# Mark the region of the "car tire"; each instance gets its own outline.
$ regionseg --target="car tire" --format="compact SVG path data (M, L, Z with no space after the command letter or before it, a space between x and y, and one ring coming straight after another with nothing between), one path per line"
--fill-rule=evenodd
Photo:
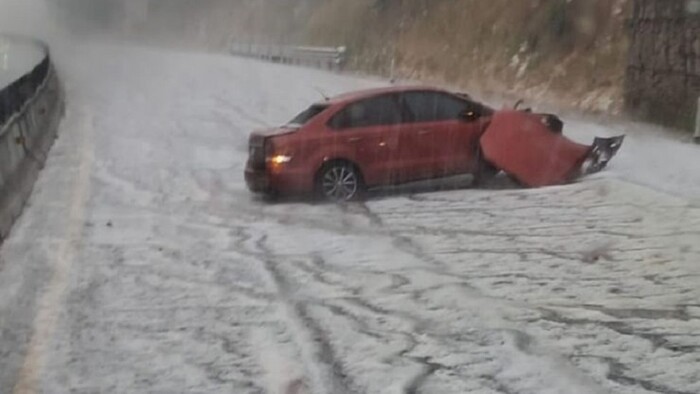
M479 149L476 155L476 160L475 169L473 175L473 186L478 187L482 186L486 184L496 176L500 171L500 170L487 160L484 157L483 152Z
M365 187L362 175L356 165L346 161L337 160L325 164L319 172L316 178L316 193L319 198L332 202L345 202L360 199L364 193Z

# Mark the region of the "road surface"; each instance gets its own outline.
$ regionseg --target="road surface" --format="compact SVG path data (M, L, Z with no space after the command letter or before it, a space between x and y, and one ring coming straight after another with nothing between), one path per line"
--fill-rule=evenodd
M524 191L498 184L489 190L434 191L419 185L360 203L341 206L289 201L269 204L248 194L242 176L249 130L283 122L319 97L316 88L328 94L380 85L380 81L225 57L93 44L65 50L58 59L68 92L68 114L24 215L0 250L0 393L519 393L661 393L700 393L700 289L698 283L700 248L700 153L697 148L631 124L597 124L575 119L568 130L577 138L590 140L593 134L633 133L611 170L569 186Z

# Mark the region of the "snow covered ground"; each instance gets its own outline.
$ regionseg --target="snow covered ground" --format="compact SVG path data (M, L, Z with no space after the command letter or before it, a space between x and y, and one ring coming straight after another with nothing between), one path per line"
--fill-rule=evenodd
M384 82L233 58L91 44L61 54L58 61L68 89L68 115L26 212L0 250L0 386L3 393L483 393L700 393L700 266L700 149L630 124L596 124L578 119L569 124L575 138L589 141L594 134L633 133L609 171L569 186L523 191L503 185L487 190L432 191L420 186L347 206L295 202L265 203L247 193L242 176L249 130L285 121L318 97L317 88L328 94L379 85Z

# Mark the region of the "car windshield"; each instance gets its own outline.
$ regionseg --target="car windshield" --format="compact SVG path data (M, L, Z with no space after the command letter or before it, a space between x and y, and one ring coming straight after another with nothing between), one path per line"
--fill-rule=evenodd
M0 0L0 394L471 394L700 394L700 0Z
M328 105L316 104L311 106L296 116L290 121L286 124L289 126L302 126L306 124L318 115L328 108Z

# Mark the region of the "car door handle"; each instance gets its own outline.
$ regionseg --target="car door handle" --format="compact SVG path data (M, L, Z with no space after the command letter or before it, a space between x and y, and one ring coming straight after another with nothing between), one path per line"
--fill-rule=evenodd
M351 137L353 138L348 138L348 140L347 141L351 143L357 143L362 141L364 139L360 137Z
M431 133L431 130L427 130L423 129L425 130L420 130L418 131L418 135L426 135Z

